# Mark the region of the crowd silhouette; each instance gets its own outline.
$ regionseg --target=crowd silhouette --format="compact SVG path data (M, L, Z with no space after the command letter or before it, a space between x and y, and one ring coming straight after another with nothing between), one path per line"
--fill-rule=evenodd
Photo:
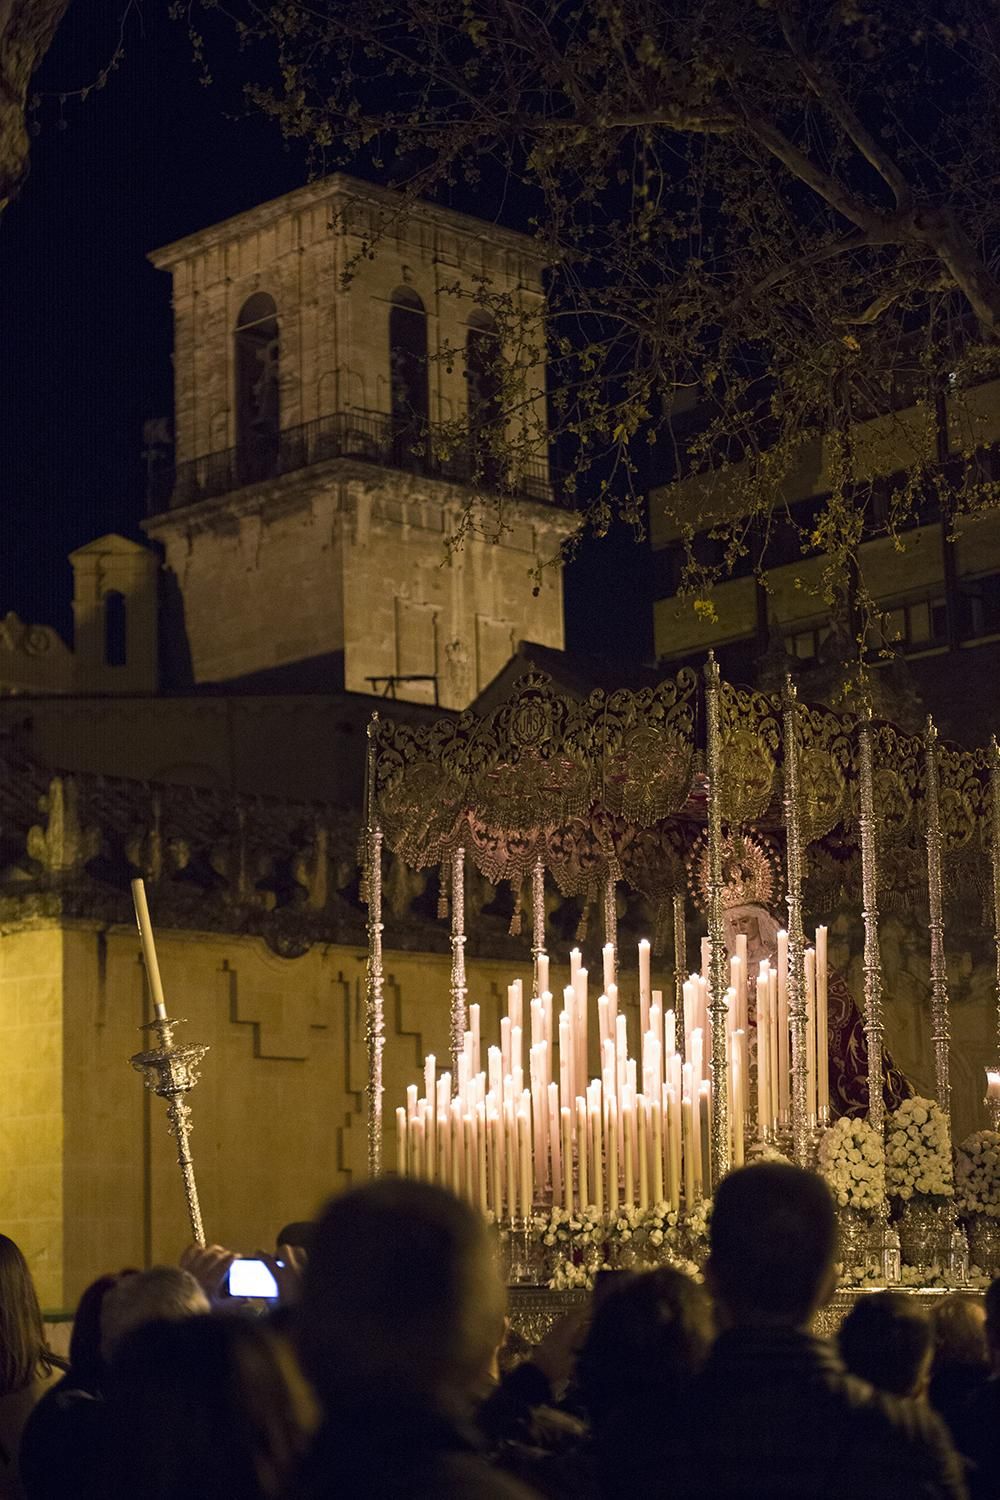
M646 1496L688 1500L1000 1500L1000 1278L982 1299L945 1293L929 1315L906 1293L862 1293L831 1343L810 1330L835 1287L836 1214L823 1180L789 1165L764 1162L729 1174L715 1196L703 1286L673 1268L605 1273L590 1300L530 1348L510 1335L489 1229L464 1203L428 1183L386 1177L334 1199L317 1222L285 1226L272 1265L281 1297L268 1309L226 1295L232 1251L189 1249L179 1266L113 1270L86 1289L75 1314L67 1362L51 1353L28 1266L14 1241L0 1235L0 1496L7 1500L384 1500L390 1497L583 1500Z

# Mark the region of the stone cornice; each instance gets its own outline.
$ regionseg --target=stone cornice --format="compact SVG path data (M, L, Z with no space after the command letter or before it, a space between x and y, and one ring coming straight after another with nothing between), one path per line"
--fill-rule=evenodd
M461 484L439 478L414 475L354 458L335 458L216 497L159 513L141 522L143 532L158 542L222 530L245 518L261 516L279 504L281 508L308 507L317 499L317 489L329 481L331 485L359 482L375 495L390 493L393 498L412 503L425 502L461 511L467 502L469 490ZM504 501L505 516L541 529L548 528L567 537L577 526L574 514L549 503L514 498ZM342 495L336 501L343 508Z
M342 204L361 203L381 211L397 212L406 204L403 195L342 173L336 173L149 252L148 258L157 269L170 270L179 263L274 224L290 215L330 202ZM407 221L427 223L470 240L484 242L521 255L540 270L548 263L529 236L490 223L474 216L421 201L412 205L406 213Z

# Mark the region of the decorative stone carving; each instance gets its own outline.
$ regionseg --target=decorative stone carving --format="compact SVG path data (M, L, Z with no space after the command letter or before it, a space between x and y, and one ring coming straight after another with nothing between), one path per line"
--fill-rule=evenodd
M80 818L78 787L72 777L55 777L50 784L48 793L39 800L39 810L46 815L46 826L34 825L28 830L26 845L29 856L38 862L49 875L62 878L83 871L85 865L98 854L101 847L101 835L98 828L85 825Z

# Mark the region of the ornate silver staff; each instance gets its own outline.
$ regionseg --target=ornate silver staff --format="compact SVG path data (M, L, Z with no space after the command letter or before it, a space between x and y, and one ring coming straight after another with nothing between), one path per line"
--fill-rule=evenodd
M882 1072L882 1055L884 1034L882 976L878 931L876 830L874 808L872 733L872 708L867 702L858 727L859 809L859 828L861 849L864 940L863 966L865 999L865 1031L868 1055L869 1120L881 1134L884 1126L884 1098Z
M609 874L605 882L603 892L603 913L604 943L611 946L613 950L613 967L617 984L617 922L616 883L613 875Z
M711 1180L714 1189L730 1169L730 1144L726 1042L727 994L726 956L723 911L720 695L721 689L718 665L711 651L705 669L706 695L706 765L708 781L708 889L709 987L712 1036L710 1069L712 1086L711 1101Z
M189 1140L191 1125L191 1110L184 1097L198 1081L201 1061L208 1049L205 1045L176 1046L174 1042L174 1028L182 1022L168 1018L143 879L131 881L131 889L150 991L154 1006L154 1018L141 1029L156 1033L159 1045L154 1049L136 1054L130 1060L133 1067L143 1073L146 1087L167 1101L169 1127L177 1142L178 1154L193 1240L201 1247L206 1244Z
M939 773L937 731L932 718L928 714L924 741L925 763L926 834L930 944L931 1014L937 1103L950 1119L950 1026L942 895L942 837L940 823Z
M684 1054L685 1034L683 1020L684 1013L683 1002L683 986L685 981L687 961L686 950L686 925L685 894L682 887L673 893L673 911L674 975L676 1035L676 1044L683 1061L687 1060Z
M539 858L535 862L532 873L532 936L533 986L535 999L548 987L547 970L542 976L540 960L547 959L545 940L545 901L544 884L545 868L543 860Z
M987 1068L987 1101L993 1129L1000 1130L1000 746L995 736L991 738L990 753L991 825L991 846L994 906L994 928L996 955L996 998L997 1068Z
M375 776L375 737L380 716L374 712L368 726L368 740L365 851L366 865L368 957L366 976L366 1041L368 1064L367 1102L368 1106L368 1170L371 1177L380 1176L382 1169L382 1124L384 1023L382 937L382 831L377 818Z
M791 1120L793 1152L797 1165L805 1167L809 1162L810 1132L807 1104L807 1012L805 996L805 943L802 913L801 831L798 776L797 692L791 676L787 674L783 697L783 724L784 758L783 785L785 826L788 923L788 958L787 991L788 1014L791 1036Z
M465 1034L468 1024L466 1003L467 989L464 953L466 938L464 930L465 856L464 846L455 850L452 858L451 947L452 958L450 984L451 1020L452 1093L457 1096L459 1088L459 1062L463 1055Z

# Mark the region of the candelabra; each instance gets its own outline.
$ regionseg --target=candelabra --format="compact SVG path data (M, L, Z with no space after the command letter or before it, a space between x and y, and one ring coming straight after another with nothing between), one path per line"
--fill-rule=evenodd
M998 1063L1000 1063L1000 746L995 736L991 738L990 753L991 844L994 908L994 932L996 956L996 1034ZM987 1069L987 1102L993 1129L1000 1130L1000 1066Z
M882 1073L883 1021L882 973L878 931L876 824L875 820L871 704L865 708L858 730L859 807L859 828L861 849L864 946L865 1031L868 1054L868 1111L871 1124L881 1133L884 1123L884 1098Z
M683 986L687 975L686 929L685 894L682 886L673 893L673 919L675 1016L682 1018L684 1013ZM682 1024L678 1030L678 1048L683 1060L688 1061L684 1054L684 1029Z
M720 674L714 653L710 652L705 669L706 697L706 765L708 777L708 898L709 984L711 1028L711 1179L713 1187L728 1173L731 1159L726 1044L727 989L726 976L726 956L723 914Z
M784 809L786 836L788 939L787 998L791 1038L791 1123L793 1152L798 1166L807 1167L810 1157L810 1127L807 1104L807 1011L805 991L804 933L802 918L801 828L798 777L797 695L791 676L786 676L783 700L784 775Z
M368 1060L368 1167L370 1177L381 1175L382 1160L383 1061L384 1037L382 882L382 830L376 818L375 769L375 740L379 718L376 712L369 723L366 802L366 846L365 850L367 898L368 960L366 975L366 1044Z
M940 821L939 777L937 731L932 719L928 715L925 734L925 787L930 949L931 1007L932 1040L934 1051L937 1102L946 1116L950 1118L950 1032L942 891L942 835Z
M198 1081L201 1061L208 1049L207 1045L191 1044L179 1046L174 1043L174 1028L183 1022L158 1014L141 1029L155 1033L159 1042L156 1048L136 1054L130 1060L133 1067L143 1073L146 1088L166 1100L170 1132L175 1136L193 1240L201 1247L206 1244L189 1140L191 1128L191 1111L185 1097Z
M452 1082L453 1093L457 1094L459 1082L459 1061L463 1053L464 1039L468 1021L466 1005L467 988L464 953L466 938L464 927L465 849L460 847L454 851L452 862L452 903L451 940L452 960L450 985Z

